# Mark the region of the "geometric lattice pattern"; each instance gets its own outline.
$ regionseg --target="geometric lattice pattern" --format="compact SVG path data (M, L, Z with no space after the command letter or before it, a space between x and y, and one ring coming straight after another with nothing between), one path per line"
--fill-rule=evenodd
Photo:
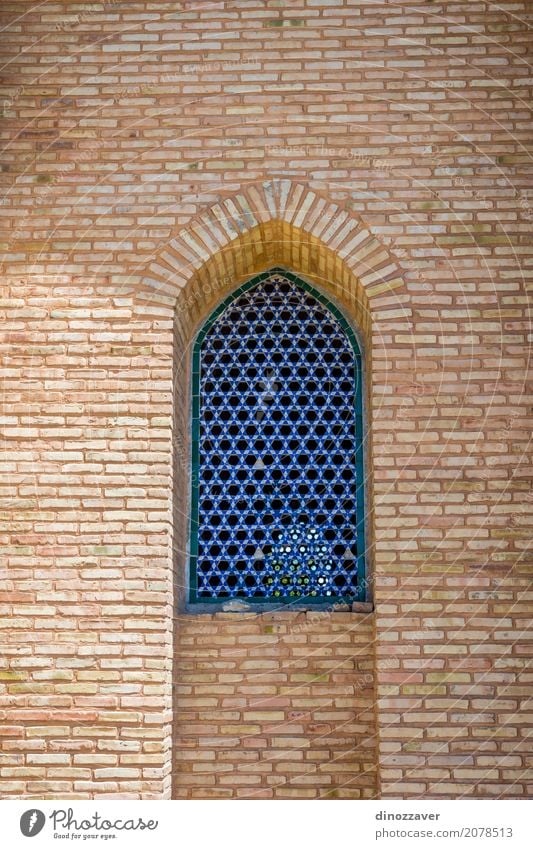
M254 600L290 600L352 598L357 594L357 551L356 392L360 392L360 377L354 350L344 327L327 307L295 281L277 272L236 297L210 325L201 344L199 359L198 501L197 506L197 552L193 571L196 600L239 598Z

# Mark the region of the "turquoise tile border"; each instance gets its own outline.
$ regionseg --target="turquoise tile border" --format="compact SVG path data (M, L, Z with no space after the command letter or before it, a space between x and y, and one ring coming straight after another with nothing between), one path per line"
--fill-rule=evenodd
M208 598L198 597L196 592L197 580L199 510L199 460L201 346L211 326L235 299L261 282L276 274L282 275L310 294L333 314L347 334L354 353L354 376L355 394L354 401L355 423L356 491L356 511L359 518L356 525L358 590L355 596L345 597L318 597L297 601L293 598L239 598L233 599L255 607L276 606L308 607L351 603L366 600L366 555L365 502L362 355L355 332L337 306L322 293L293 273L279 267L275 267L252 278L228 295L211 314L198 333L193 347L192 366L192 473L189 571L189 605L215 606L220 607L232 598Z

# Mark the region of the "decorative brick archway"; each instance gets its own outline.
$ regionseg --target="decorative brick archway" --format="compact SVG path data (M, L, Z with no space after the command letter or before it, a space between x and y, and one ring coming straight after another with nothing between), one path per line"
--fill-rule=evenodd
M204 211L162 249L149 265L136 294L139 310L173 316L174 336L174 425L174 496L173 555L176 622L174 684L174 795L189 797L232 797L267 798L273 795L264 748L276 762L281 786L275 796L309 795L309 773L323 777L317 796L366 797L377 794L376 694L374 684L374 625L371 603L353 605L353 609L320 613L290 612L261 614L245 611L200 616L182 613L183 588L186 578L189 483L189 421L190 353L197 330L215 306L244 280L277 265L294 271L334 298L353 322L365 352L367 417L372 413L371 359L381 336L380 323L391 308L408 322L409 310L396 262L364 225L351 214L300 185L281 180L250 187ZM313 760L286 757L285 750L312 747L315 734L312 728L327 728L315 716L329 715L333 727L346 728L340 736L326 732L328 759L333 765L331 772L319 765L325 749ZM308 698L304 724L295 722L304 687L292 675L293 665L311 681L319 680L330 663L342 667L349 660L351 674L325 673L329 683L315 702ZM316 649L302 655L300 639L321 645L325 640L335 646L333 660ZM220 750L227 750L225 763L234 777L213 778ZM339 784L334 768L340 758L344 764L346 783ZM368 487L371 491L371 451L367 450ZM271 673L264 664L280 663L279 673ZM228 645L236 645L234 658L226 656ZM247 758L240 760L241 746L236 741L242 739ZM213 686L210 698L205 685L208 677ZM276 676L287 676L287 688ZM380 318L373 328L372 313ZM279 635L272 646L271 633ZM372 530L369 539L372 563ZM199 760L192 772L195 753Z

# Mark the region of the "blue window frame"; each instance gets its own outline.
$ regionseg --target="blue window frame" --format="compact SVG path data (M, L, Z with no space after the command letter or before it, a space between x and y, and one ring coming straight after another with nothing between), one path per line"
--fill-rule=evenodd
M235 291L215 311L199 333L193 350L192 489L189 592L190 603L219 603L234 598L252 603L289 603L301 605L361 601L365 599L365 538L361 353L355 335L340 311L323 295L288 271L274 269L250 280Z

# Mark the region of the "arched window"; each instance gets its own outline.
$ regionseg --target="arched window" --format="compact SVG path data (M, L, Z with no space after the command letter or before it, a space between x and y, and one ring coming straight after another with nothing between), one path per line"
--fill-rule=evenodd
M196 340L193 357L193 458L190 569L190 602L206 603L240 599L253 603L339 603L365 599L364 570L365 558L361 356L355 335L341 313L325 297L292 274L276 269L252 279L227 298L209 319Z

